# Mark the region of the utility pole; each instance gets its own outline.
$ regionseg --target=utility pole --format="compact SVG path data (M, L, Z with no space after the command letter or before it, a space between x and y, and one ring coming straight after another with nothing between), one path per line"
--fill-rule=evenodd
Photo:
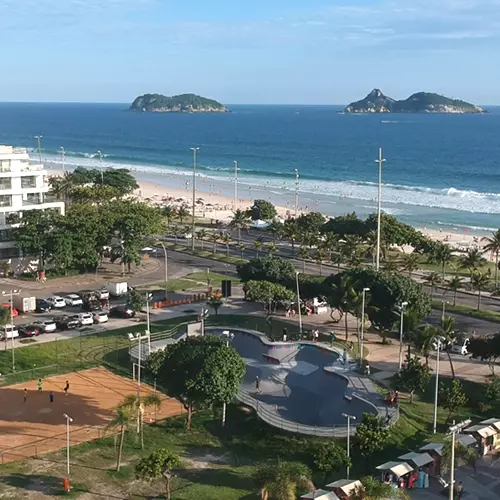
M365 312L366 292L371 290L369 289L371 288L363 288L362 293L362 309L361 322L360 343L360 367L363 367L363 358L364 338L364 324Z
M450 480L449 485L449 500L454 500L454 492L455 490L454 485L455 453L455 435L461 430L466 427L470 425L471 421L472 420L468 419L457 424L453 420L453 425L449 428L449 432L451 435L452 442L451 453Z
M299 196L299 173L298 169L295 169L296 176L295 185L295 218L299 217L298 216Z
M300 338L302 338L303 327L302 322L301 304L300 297L299 276L299 271L296 271L296 280L297 300L298 313L299 325L299 330Z
M168 256L166 248L163 242L160 242L164 252L165 274L165 299L169 298L168 297Z
M34 137L37 140L39 157L40 164L44 163L43 162L42 158L41 145L41 140L43 137L43 135L38 135Z
M341 415L347 419L347 456L349 462L350 456L350 421L351 419L356 420L355 416L344 413ZM350 468L348 464L346 470L346 478L349 479L350 472Z
M238 162L234 160L234 211L238 210Z
M190 149L193 151L193 171L192 202L192 230L191 234L192 242L192 249L194 252L195 248L195 219L196 185L196 173L197 153L200 148L198 147L194 147Z
M407 305L408 307L408 302L402 302L399 307L400 313L400 335L399 356L398 373L401 372L403 360L402 361L403 347L403 330L404 316L404 312Z
M437 431L437 423L438 403L439 381L439 376L440 354L440 350L442 339L442 337L436 337L437 347L436 367L435 380L435 388L434 409L433 432L435 435Z
M380 265L380 260L381 226L381 214L382 192L382 166L385 161L383 158L382 148L379 148L379 157L376 161L379 165L378 191L378 203L377 226L377 238L376 261L376 271L379 271Z
M65 414L63 414L63 415L66 420L66 441L67 447L66 445L67 451L67 478L69 482L70 474L70 425L73 421L73 420L69 415Z

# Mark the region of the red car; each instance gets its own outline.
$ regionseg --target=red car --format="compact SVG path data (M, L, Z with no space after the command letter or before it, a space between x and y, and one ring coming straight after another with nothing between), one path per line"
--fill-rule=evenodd
M38 325L26 325L18 327L18 331L21 336L30 337L37 336L41 333L43 333L41 329Z
M18 310L17 309L13 307L12 310L12 315L13 317L17 317L19 314ZM10 309L10 304L8 303L4 304L1 304L0 307L7 309Z

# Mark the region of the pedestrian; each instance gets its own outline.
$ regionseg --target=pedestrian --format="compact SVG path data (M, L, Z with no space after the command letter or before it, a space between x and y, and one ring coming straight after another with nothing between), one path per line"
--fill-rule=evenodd
M26 403L27 402L28 394L26 387L23 392L24 398L24 403Z
M463 491L463 484L461 480L458 484L457 489L457 499L460 500L462 499Z
M255 386L257 393L261 394L259 393L261 392L260 390L260 380L258 376L256 376L255 382Z
M41 378L40 378L37 383L38 391L42 391L43 382Z
M54 402L54 395L52 391L50 391L49 396L49 402L52 403Z
M68 395L69 387L70 387L69 382L70 381L66 380L66 384L63 390L64 390L66 396Z

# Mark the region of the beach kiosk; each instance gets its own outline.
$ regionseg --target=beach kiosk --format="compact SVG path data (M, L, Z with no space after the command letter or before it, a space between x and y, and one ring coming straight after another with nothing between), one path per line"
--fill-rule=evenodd
M477 440L473 435L469 434L461 434L461 433L456 435L456 442L466 447L472 446L476 446L478 445L478 441Z
M357 480L341 479L326 485L326 489L327 488L331 489L334 494L341 500L349 500L355 491L363 488L361 481Z
M381 471L381 481L387 483L390 478L392 485L398 485L399 487L406 488L407 481L410 474L415 470L412 466L406 462L396 461L390 461L376 467L377 470Z
M321 500L339 500L339 497L332 491L328 491L320 489L317 490L313 492L311 492L300 497L302 499L306 500L310 499Z
M491 418L480 422L480 424L489 425L498 431L497 432L496 434L492 436L493 440L493 444L492 445L494 450L500 449L500 419L496 418Z
M494 436L498 435L498 430L492 426L485 424L478 424L465 429L464 433L472 434L475 437L479 444L479 452L481 456L483 456L493 449Z
M444 446L442 443L428 443L420 448L420 451L428 453L433 459L433 463L428 465L429 475L434 477L440 475L440 471L441 459Z
M432 469L434 464L434 460L431 455L425 452L418 453L416 452L409 452L397 458L405 461L414 467L414 471L408 475L407 489L420 488L427 488L429 484L430 469Z

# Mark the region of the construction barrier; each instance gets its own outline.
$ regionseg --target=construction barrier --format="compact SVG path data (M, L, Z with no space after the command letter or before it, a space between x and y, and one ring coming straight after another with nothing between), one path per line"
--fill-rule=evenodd
M153 303L153 309L161 309L173 306L181 305L186 304L190 304L207 300L209 296L209 293L198 293L186 298L174 300L167 299L163 301L157 301Z

